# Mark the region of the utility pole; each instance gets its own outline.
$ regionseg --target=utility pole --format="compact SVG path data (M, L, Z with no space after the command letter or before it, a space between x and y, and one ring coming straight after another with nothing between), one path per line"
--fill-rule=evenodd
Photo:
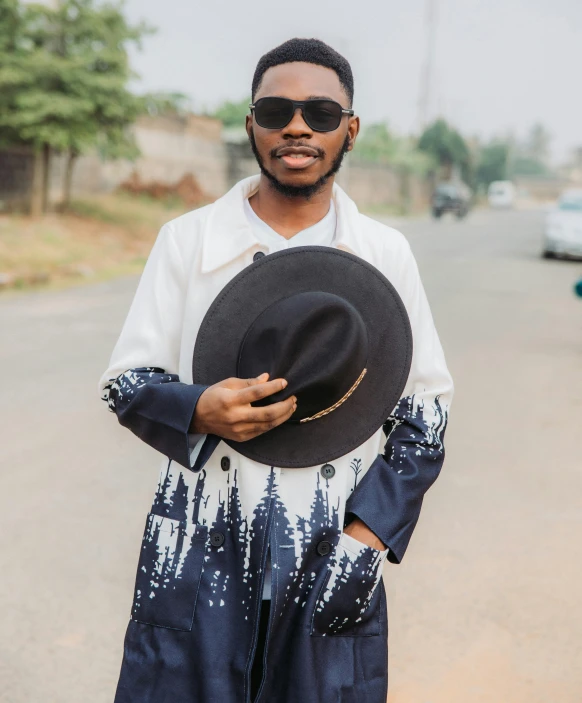
M430 118L431 102L433 98L435 74L436 35L437 23L437 4L438 0L426 0L426 5L425 20L426 24L427 46L425 61L421 77L419 104L419 124L421 131L426 127Z

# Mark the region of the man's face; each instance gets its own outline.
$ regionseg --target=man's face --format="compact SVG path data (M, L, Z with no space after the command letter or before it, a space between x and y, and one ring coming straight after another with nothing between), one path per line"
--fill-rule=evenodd
M309 198L321 189L332 175L339 170L344 154L352 149L359 129L359 118L344 115L339 127L331 132L315 132L304 121L301 110L297 110L290 123L281 129L266 129L257 124L252 114L247 117L246 127L253 150L262 172L276 189L284 195ZM348 109L348 98L335 71L322 66L301 62L294 62L272 67L266 71L254 100L264 97L284 97L299 101L317 98L332 99Z

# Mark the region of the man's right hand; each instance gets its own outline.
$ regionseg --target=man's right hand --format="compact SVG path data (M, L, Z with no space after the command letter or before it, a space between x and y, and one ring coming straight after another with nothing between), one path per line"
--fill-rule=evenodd
M247 441L276 427L290 418L296 408L296 397L293 396L283 401L264 407L254 407L250 404L281 391L288 385L284 379L268 380L269 374L263 374L257 378L251 379L229 378L208 388L199 398L190 430L197 434L212 434L225 439L242 442Z

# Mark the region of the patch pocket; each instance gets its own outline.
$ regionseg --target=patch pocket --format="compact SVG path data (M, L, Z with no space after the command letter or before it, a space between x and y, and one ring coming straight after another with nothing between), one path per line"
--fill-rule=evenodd
M184 522L150 513L147 518L142 544L137 574L132 613L132 619L141 623L185 631L191 631L192 627L200 579L203 567L207 530L207 526L188 525Z
M378 586L381 580L383 565L389 550L378 551L358 541L342 532L328 568L328 573L318 596L312 619L311 635L371 636L380 634L381 596Z

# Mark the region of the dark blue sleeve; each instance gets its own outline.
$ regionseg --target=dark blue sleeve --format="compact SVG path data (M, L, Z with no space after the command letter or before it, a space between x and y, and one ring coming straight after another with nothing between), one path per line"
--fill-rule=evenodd
M363 521L389 549L388 559L394 563L399 563L403 557L419 517L424 495L438 477L444 460L444 436L447 420L447 411L441 407L438 396L430 409L420 404L411 396L402 399L384 426L384 431L387 437L383 455L379 455L350 496L346 505L346 515L348 519L356 517Z
M181 383L177 375L165 373L163 369L152 367L142 367L128 370L111 382L107 389L107 400L110 410L115 412L121 425L129 429L144 442L182 466L196 471L200 470L209 458L221 439L212 435L208 435L194 465L191 465L190 456L192 449L190 428L198 400L208 386Z

